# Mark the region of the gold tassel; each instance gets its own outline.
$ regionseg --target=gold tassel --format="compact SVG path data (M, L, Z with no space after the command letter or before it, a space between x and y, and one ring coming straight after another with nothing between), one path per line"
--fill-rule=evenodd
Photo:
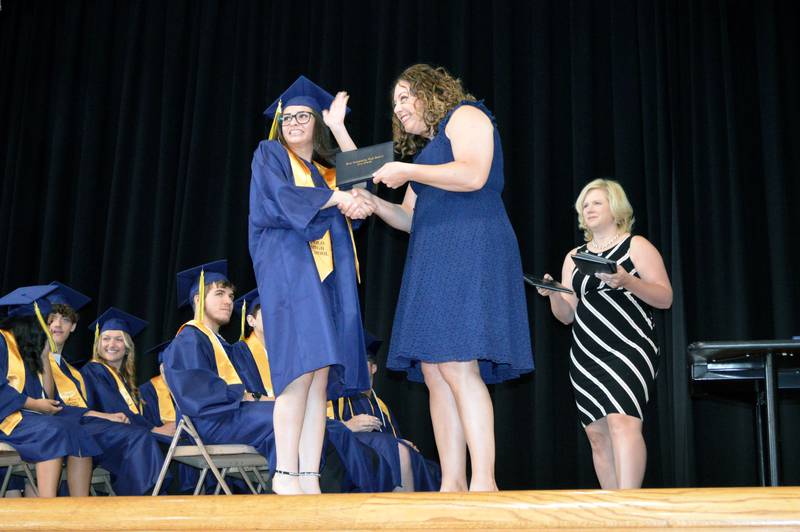
M94 357L94 354L97 353L97 349L99 338L100 331L99 322L96 325L94 335L94 340L92 352L92 356Z
M199 308L198 315L199 316L198 321L203 324L204 320L204 311L205 293L204 270L201 269L199 280L199 300L198 304Z
M43 317L39 308L38 304L34 300L34 308L35 314L40 325L47 337L49 344L51 353L57 353L57 348L51 333Z
M242 341L245 339L245 328L246 316L247 302L248 301L244 300L242 305L241 316L241 327L239 340Z
M278 135L278 129L282 112L282 100L279 99L277 110L272 122L268 138L268 140L273 140L277 139Z

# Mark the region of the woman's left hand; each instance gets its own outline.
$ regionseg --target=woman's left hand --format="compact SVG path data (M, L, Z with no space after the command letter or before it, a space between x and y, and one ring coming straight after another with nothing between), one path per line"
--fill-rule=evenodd
M344 91L339 91L336 95L330 106L330 108L322 111L323 121L331 130L344 125L344 121L347 109L347 103L350 95Z
M617 270L615 274L600 273L596 273L595 276L609 286L614 289L622 287L624 288L632 276L618 264L617 266Z
M390 162L384 165L373 174L373 183L384 183L388 188L395 189L400 187L409 181L409 172L408 163L398 162Z

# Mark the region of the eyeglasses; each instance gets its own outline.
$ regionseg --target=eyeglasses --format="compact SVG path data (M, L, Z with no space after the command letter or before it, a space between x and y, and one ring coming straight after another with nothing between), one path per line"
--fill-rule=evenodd
M289 124L294 118L298 124L307 124L310 120L313 115L311 112L305 111L301 111L293 114L281 114L280 120L282 123Z

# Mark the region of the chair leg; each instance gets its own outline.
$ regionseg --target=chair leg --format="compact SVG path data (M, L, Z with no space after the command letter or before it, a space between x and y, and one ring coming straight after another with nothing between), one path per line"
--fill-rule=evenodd
M251 481L249 477L249 471L245 468L239 468L241 474L244 481L252 494L257 494L257 492Z
M6 472L3 479L2 484L0 487L0 498L4 498L10 481L13 466L9 466L6 468Z
M201 472L193 494L195 496L200 495L202 490L202 494L206 494L202 489L208 470L208 468L202 468Z
M254 475L258 482L258 493L266 493L266 482L258 467L253 467L252 470Z
M157 496L159 493L167 473L169 465L174 455L176 447L180 438L181 432L185 430L185 424L183 419L181 419L178 424L163 464L156 484L153 489L152 496Z
M215 489L215 495L219 495L221 489L224 489L227 496L232 494L227 484L224 480L224 478L227 474L230 468L224 468L219 471L218 484Z
M108 477L105 477L103 481L105 487L107 491L108 496L116 496L116 494L112 486Z
M35 496L38 497L39 493L38 487L31 471L30 466L27 462L23 462L21 465L31 486L31 488Z
M184 417L183 419L186 423L186 430L191 435L205 460L218 482L218 489L220 485L227 495L233 495L224 478L224 473L220 475L220 472L213 462L197 432L193 424L188 418Z

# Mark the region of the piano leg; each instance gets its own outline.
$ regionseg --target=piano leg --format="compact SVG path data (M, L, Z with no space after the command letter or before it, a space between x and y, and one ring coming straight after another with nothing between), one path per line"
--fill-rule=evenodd
M755 380L755 410L756 432L756 438L758 462L758 474L761 487L766 485L766 468L767 466L765 452L765 435L763 423L763 416L762 409L765 404L765 399L760 380Z
M768 352L765 356L765 373L767 417L767 430L770 477L770 486L779 486L778 467L777 435L776 416L776 409L775 404L777 397L775 383L775 376L773 364L773 354Z

